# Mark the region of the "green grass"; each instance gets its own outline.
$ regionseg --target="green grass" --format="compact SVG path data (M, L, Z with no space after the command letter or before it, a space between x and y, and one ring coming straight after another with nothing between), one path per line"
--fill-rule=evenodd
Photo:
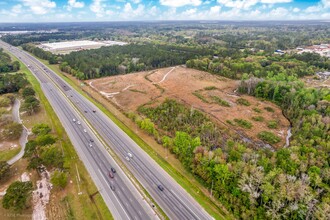
M274 109L271 107L264 107L265 110L269 112L274 112Z
M203 102L205 103L209 103L209 101L201 94L197 91L193 92L192 94L198 98Z
M264 117L260 116L254 116L253 115L252 120L261 122L264 121Z
M252 123L246 120L242 119L234 119L234 120L240 127L248 129L251 129L253 125L252 124Z
M75 164L77 164L80 176L86 178L82 178L81 189L83 191L92 192L97 191L97 189L89 175L83 164L80 160L63 127L52 107L45 96L38 81L22 62L19 61L21 65L21 69L18 71L25 73L27 77L33 88L36 92L40 101L43 105L52 124L52 129L56 131L57 135L61 138L62 146L64 151L65 159L65 166L69 169L69 173L74 174L76 173ZM81 215L86 217L88 219L113 219L111 214L106 205L102 199L95 200L95 205L91 204L89 196L86 192L79 196L78 196L72 192L68 192L68 199L70 206L70 211L69 216L74 215L73 218L76 218ZM15 57L12 59L17 60ZM74 184L75 182L74 178L73 180ZM101 213L98 216L97 213Z
M250 106L251 105L249 101L243 98L240 98L236 100L236 103L241 104L239 105Z
M0 161L7 161L9 160L19 153L21 149L21 146L19 146L13 149L8 150L0 151Z
M207 86L209 87L205 87L204 90L214 90L218 89L214 86Z
M230 104L226 101L217 96L211 96L212 100L219 105L225 107L230 107Z
M147 92L145 91L143 91L135 89L129 89L129 91L143 94L147 94Z
M263 131L258 134L258 138L259 138L264 141L270 144L275 144L279 142L280 142L281 139L273 133L268 131Z
M49 65L47 61L38 59L50 68L55 72L67 82L75 89L93 103L104 113L119 127L131 138L147 153L173 178L175 179L177 183L181 185L203 208L212 216L216 219L233 219L233 217L227 214L220 208L208 197L204 194L200 192L199 187L192 183L163 158L159 155L147 144L136 134L133 131L117 118L108 110L100 103L96 101L84 92L84 91L68 78L61 73L56 65ZM217 212L213 210L216 208Z
M272 121L268 121L267 126L269 128L274 129L278 128L278 122L275 120L270 120Z
M256 113L261 113L263 111L260 109L255 107L254 109L253 107L253 111L258 112Z

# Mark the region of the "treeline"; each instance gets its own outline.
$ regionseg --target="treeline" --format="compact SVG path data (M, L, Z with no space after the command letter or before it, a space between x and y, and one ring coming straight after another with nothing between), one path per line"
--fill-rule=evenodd
M246 74L261 78L266 77L270 74L275 75L279 73L283 73L290 76L295 76L302 77L308 75L313 75L316 71L329 70L330 68L330 60L315 53L307 53L290 55L286 54L281 56L277 55L268 55L261 53L255 53L248 51L239 52L234 50L222 50L217 56L216 58L211 58L193 59L186 62L187 67L209 72L234 79L241 79L244 74Z
M22 48L42 59L48 60L50 64L60 63L60 69L81 79L88 79L114 75L131 72L148 70L152 69L184 64L188 60L213 53L209 50L204 48L195 48L164 45L144 44L146 45L131 44L123 46L119 46L103 47L99 49L81 51L79 52L73 52L67 55L55 55L47 51L45 51L31 44L23 44Z
M18 61L16 61L12 62L11 57L10 58L9 54L5 53L1 47L0 50L0 73L9 72L15 72L19 70L20 69L20 65Z
M33 54L39 58L46 60L48 60L49 64L56 64L58 63L60 58L57 56L48 51L44 51L43 49L39 48L32 44L28 43L27 44L23 44L22 47L25 50Z
M53 42L67 40L74 40L82 38L91 34L90 32L55 32L53 33L33 33L29 34L11 35L3 35L1 39L6 42L14 46L20 46L23 44L34 42Z

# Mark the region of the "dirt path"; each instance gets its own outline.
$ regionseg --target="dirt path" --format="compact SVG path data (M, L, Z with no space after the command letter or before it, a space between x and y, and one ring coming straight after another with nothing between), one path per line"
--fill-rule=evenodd
M11 165L23 157L26 143L28 142L28 130L23 124L23 130L21 136L19 140L19 144L21 145L21 149L20 152L11 159L6 162L10 165ZM20 105L20 101L17 99L15 99L12 112L13 118L14 121L18 123L22 124L19 113Z
M172 67L172 69L165 74L162 79L163 80L161 80L156 84L162 83L166 78L176 67Z

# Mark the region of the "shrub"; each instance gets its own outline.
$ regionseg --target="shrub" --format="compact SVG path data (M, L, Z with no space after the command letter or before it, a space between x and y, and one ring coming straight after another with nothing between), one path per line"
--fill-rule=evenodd
M206 90L214 90L218 89L214 86L209 86L204 88Z
M197 91L196 91L192 93L194 95L198 98L203 102L205 103L209 103L209 101L201 94Z
M278 122L274 120L270 120L272 121L269 121L267 125L268 127L269 128L274 129L278 128Z
M264 117L260 116L254 116L253 115L252 120L256 121L260 121L260 122L264 121Z
M235 122L241 127L248 129L252 128L253 124L252 126L252 123L246 120L242 119L234 119Z
M270 144L275 144L279 142L280 142L281 139L273 133L268 131L263 131L258 134L258 138L259 138L264 141Z
M251 105L249 101L243 98L240 98L236 100L236 103L241 104L239 105L250 106Z
M271 107L264 107L265 110L269 112L274 112L274 109Z
M254 109L253 107L253 111L258 112L256 113L261 113L263 111L260 109L255 107Z
M212 100L213 100L218 104L221 106L228 107L230 107L230 104L226 101L216 96L211 96Z

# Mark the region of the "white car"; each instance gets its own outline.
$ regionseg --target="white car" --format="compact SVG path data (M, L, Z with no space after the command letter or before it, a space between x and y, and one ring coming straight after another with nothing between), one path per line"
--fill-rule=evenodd
M73 118L73 122L76 122L76 120L77 119Z
M79 121L76 123L79 125L82 123Z
M128 161L130 161L130 158L127 156L124 158Z
M87 130L85 129L82 130L86 133L87 133Z
M89 143L89 147L92 147L93 146L92 143Z
M134 156L132 154L128 152L127 155L131 158Z

